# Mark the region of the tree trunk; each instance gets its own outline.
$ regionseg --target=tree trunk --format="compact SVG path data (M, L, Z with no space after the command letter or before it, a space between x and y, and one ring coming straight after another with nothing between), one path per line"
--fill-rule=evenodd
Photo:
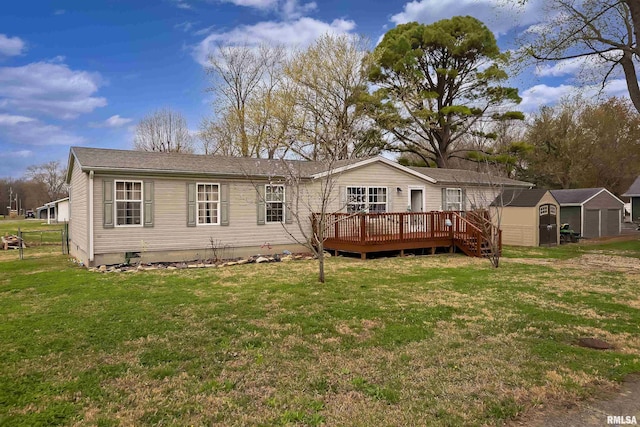
M626 81L630 98L631 98L633 104L637 111L640 112L640 88L638 82L638 78L636 74L635 66L633 62L633 54L628 51L623 51L623 55L621 59L620 58L620 63L624 71Z
M321 242L318 246L318 262L319 274L318 279L320 283L325 283L325 279L324 262L325 261L324 256L324 248L322 243Z

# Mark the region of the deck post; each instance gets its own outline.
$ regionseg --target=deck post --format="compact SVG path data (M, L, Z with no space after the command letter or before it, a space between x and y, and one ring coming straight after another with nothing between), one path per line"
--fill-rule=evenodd
M399 218L400 218L399 229L399 237L402 242L404 239L404 225L405 213L400 213ZM405 255L402 252L401 256Z
M334 217L334 237L337 241L339 238L339 220L337 216L335 219Z
M364 243L366 238L366 215L364 214L359 214L360 216L360 239L361 243Z
M366 260L366 252L361 252L361 260Z

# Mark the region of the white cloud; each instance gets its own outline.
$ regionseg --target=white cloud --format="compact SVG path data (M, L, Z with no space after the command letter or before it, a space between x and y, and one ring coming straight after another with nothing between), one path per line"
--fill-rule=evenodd
M34 118L2 114L0 117L0 127L3 138L12 143L17 144L31 146L68 145L77 145L85 142L84 138L70 133L57 126L41 122Z
M591 74L599 78L605 74L610 68L612 63L604 59L598 55L589 55L591 56L580 57L557 61L550 65L546 64L536 67L535 74L542 77L551 77L574 76L584 72ZM622 52L609 52L606 56L615 61L621 56Z
M6 154L8 158L28 158L32 156L33 152L29 150L20 150L18 151L11 151L7 153Z
M67 12L63 9L59 9L54 11L54 15L62 15L66 13Z
M9 37L4 34L0 34L0 56L16 56L22 53L26 46L24 41L18 37Z
M194 24L193 22L186 21L175 25L174 24L174 28L181 30L184 32L188 32L193 28Z
M188 10L192 9L192 7L190 4L183 0L173 0L173 2L177 8Z
M519 3L506 0L415 0L405 4L402 12L394 15L389 19L397 25L414 21L427 24L458 15L471 15L485 23L497 36L501 35L518 26L532 24L539 20L544 0L528 0L524 6L517 5Z
M20 123L24 123L31 122L35 121L36 119L24 116L4 114L0 114L0 126L15 125Z
M628 97L628 93L625 79L616 79L610 81L603 89L601 85L592 85L578 86L563 84L556 86L549 86L545 84L539 84L531 87L525 90L521 93L522 102L516 107L523 112L534 112L543 106L552 106L556 104L564 98L580 95L586 98L611 97Z
M298 0L221 0L221 1L243 7L254 8L263 11L271 11L280 14L285 19L297 19L318 8L316 2L302 3Z
M104 121L97 123L91 123L89 126L99 128L119 128L131 123L134 119L120 117L119 115L113 115Z
M0 67L0 108L8 108L23 111L39 112L55 117L65 119L72 119L81 114L88 113L99 107L107 105L106 98L92 96L104 82L98 73L72 70L65 64L59 63L60 58L55 62L38 62L19 67Z
M279 0L222 0L227 3L231 3L238 6L247 7L257 8L262 10L273 9L277 6Z
M283 44L289 47L305 47L314 42L317 38L326 33L342 34L351 32L356 27L355 22L349 20L337 19L329 23L306 17L291 21L270 21L260 22L254 25L240 26L226 32L212 33L199 43L193 50L193 56L201 65L206 65L207 58L210 53L214 52L217 44L228 45L238 45L242 44L257 45L262 43L271 44Z

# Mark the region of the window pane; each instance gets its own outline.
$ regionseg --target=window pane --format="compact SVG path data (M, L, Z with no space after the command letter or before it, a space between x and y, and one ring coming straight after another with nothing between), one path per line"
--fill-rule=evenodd
M216 184L198 184L197 189L198 213L198 224L218 224L218 213L219 191L219 186Z
M366 207L367 197L367 192L365 187L347 187L347 213L354 213L364 211Z
M265 188L265 198L266 222L282 222L284 219L284 211L285 189L283 185L267 185Z

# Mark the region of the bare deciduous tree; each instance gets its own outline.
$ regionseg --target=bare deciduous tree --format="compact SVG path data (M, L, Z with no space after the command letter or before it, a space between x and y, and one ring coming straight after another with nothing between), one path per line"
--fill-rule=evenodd
M68 190L65 184L66 172L66 168L62 167L58 161L51 161L44 164L28 166L25 176L32 180L44 184L46 187L50 200L55 200L68 195Z
M251 129L248 109L253 102L255 112L257 99L266 101L260 105L269 109L268 97L271 92L276 89L279 83L281 74L281 64L284 57L284 49L280 46L261 45L256 47L245 44L237 46L227 46L219 45L214 53L208 56L208 66L206 70L211 79L212 85L208 90L216 94L215 109L219 119L215 123L219 128L223 126L232 125L230 130L238 134L238 152L243 157L258 156L262 148L259 129ZM229 116L223 119L219 116ZM260 126L260 121L255 122ZM251 131L253 130L253 142Z
M175 152L186 153L193 153L193 148L192 137L188 128L187 122L183 115L169 109L160 109L146 116L137 124L134 139L134 149L141 151Z
M367 40L359 36L325 34L308 48L295 54L285 68L286 74L296 88L296 117L292 125L296 130L296 136L290 149L301 157L311 160L330 159L343 159L378 154L384 145L380 136L362 107L363 96L368 90L368 81L365 72L365 65L368 59L367 52L369 45Z
M620 73L624 76L629 94L636 110L640 113L640 89L636 67L640 52L638 41L640 33L640 2L635 0L551 0L545 3L546 9L545 16L541 16L541 22L524 33L521 42L522 52L538 61L547 62L569 61L575 63L581 61L604 86L610 77ZM599 64L603 66L598 70L595 66ZM527 0L520 0L525 4Z

